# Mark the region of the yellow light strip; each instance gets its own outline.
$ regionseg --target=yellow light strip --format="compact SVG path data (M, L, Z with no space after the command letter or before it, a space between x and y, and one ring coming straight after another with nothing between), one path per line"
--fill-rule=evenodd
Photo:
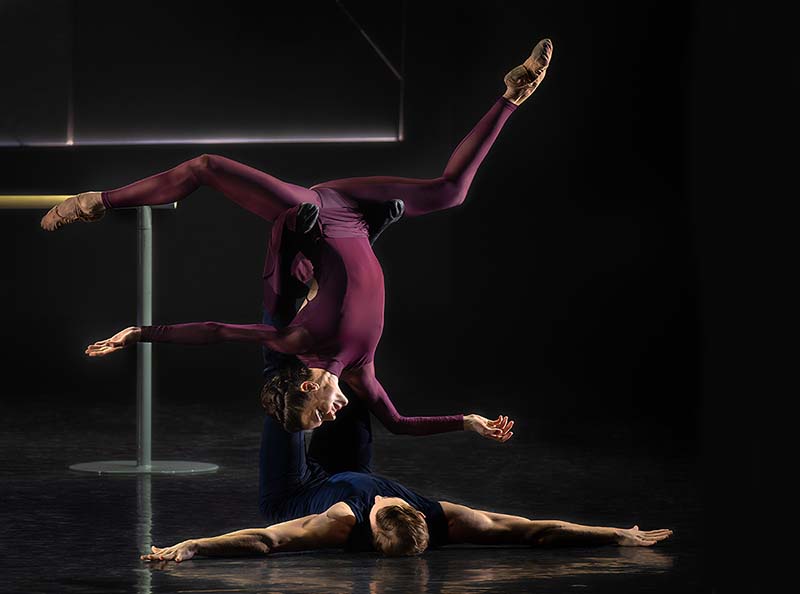
M73 195L0 195L0 209L48 209L58 204L71 197Z

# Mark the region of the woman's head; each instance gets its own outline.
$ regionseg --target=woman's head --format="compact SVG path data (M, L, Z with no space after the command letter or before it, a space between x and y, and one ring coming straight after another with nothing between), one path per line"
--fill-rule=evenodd
M261 402L266 412L282 424L285 429L292 432L317 428L322 422L334 420L338 411L349 402L338 386L338 378L323 369L310 369L297 360L286 364L271 378L265 384L261 393Z

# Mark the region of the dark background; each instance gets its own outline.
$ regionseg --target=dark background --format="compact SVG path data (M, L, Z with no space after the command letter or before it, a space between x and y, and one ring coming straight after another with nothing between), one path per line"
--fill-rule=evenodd
M222 154L301 185L358 175L438 176L455 146L503 90L502 78L544 36L554 40L554 59L543 86L514 114L478 173L465 205L458 209L403 221L382 235L375 249L386 272L386 326L376 359L379 376L401 411L410 414L470 412L513 415L518 434L599 450L618 448L697 461L710 534L729 534L728 513L755 495L757 411L742 408L743 370L736 343L750 323L747 310L739 307L747 285L734 263L743 250L731 225L756 183L746 148L755 131L741 113L748 100L729 87L756 57L751 51L746 12L690 3L408 3L405 47L404 142L382 144L294 144L0 149L1 193L67 193L115 188L205 152ZM121 211L90 227L77 224L50 235L38 229L39 211L0 211L0 247L2 254L3 368L8 384L2 412L13 416L17 401L36 402L43 408L64 405L109 407L135 399L135 352L95 361L83 357L84 346L135 322L136 256L135 213ZM260 318L260 274L268 226L208 189L201 189L175 211L155 212L155 323L212 320L246 323ZM261 354L247 344L188 348L155 346L155 401L207 402L210 413L232 400L250 399L257 415ZM363 72L342 58L338 66L351 87L396 102L379 62ZM363 104L330 96L313 80L297 85L298 102L309 95L337 107L332 129L343 129L341 111L349 105L354 125L365 121ZM391 47L398 42L386 16L353 2L349 7ZM722 576L737 554L727 544L709 540L709 575ZM206 80L197 86L194 110L211 104L224 81ZM285 56L286 63L305 72L314 56ZM394 111L382 107L366 116L381 118ZM302 22L281 25L303 36ZM267 22L252 35L268 34L274 24ZM214 49L196 47L198 61ZM293 91L281 89L276 105Z

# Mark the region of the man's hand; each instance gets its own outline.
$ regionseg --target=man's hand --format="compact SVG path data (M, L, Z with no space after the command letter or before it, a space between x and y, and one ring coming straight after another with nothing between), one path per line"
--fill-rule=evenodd
M96 342L86 348L85 352L88 356L93 357L105 356L131 345L139 342L141 335L141 328L133 326L124 329L108 339Z
M641 531L638 526L634 526L630 529L618 529L617 544L621 546L651 546L667 538L673 534L672 530L667 529L663 529L647 531Z
M170 547L164 548L159 548L155 546L151 547L152 554L141 555L140 559L148 562L169 561L173 561L177 563L190 559L195 556L198 549L194 540L187 540Z
M489 439L504 443L510 439L513 435L512 429L514 424L513 420L510 421L508 417L501 415L495 420L490 420L482 416L475 414L469 414L464 416L464 429L475 432Z

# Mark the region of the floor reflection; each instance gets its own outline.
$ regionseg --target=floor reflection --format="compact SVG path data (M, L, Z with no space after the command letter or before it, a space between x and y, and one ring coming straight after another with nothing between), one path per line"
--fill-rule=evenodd
M454 547L407 559L390 559L372 555L346 555L341 553L319 552L233 560L197 559L180 565L166 564L149 567L153 572L161 574L180 592L198 592L213 587L215 591L249 591L257 584L259 589L270 591L319 593L330 592L368 592L372 594L387 592L463 593L484 592L493 588L513 588L522 584L548 580L624 574L628 578L635 574L657 574L669 571L674 563L670 554L653 549L629 548L602 550L536 550L516 548L468 548Z
M150 475L140 475L136 476L137 484L137 510L136 541L138 550L143 552L149 551L152 544L153 513L152 506L152 479ZM146 568L135 569L136 577L137 594L152 594L152 572Z

